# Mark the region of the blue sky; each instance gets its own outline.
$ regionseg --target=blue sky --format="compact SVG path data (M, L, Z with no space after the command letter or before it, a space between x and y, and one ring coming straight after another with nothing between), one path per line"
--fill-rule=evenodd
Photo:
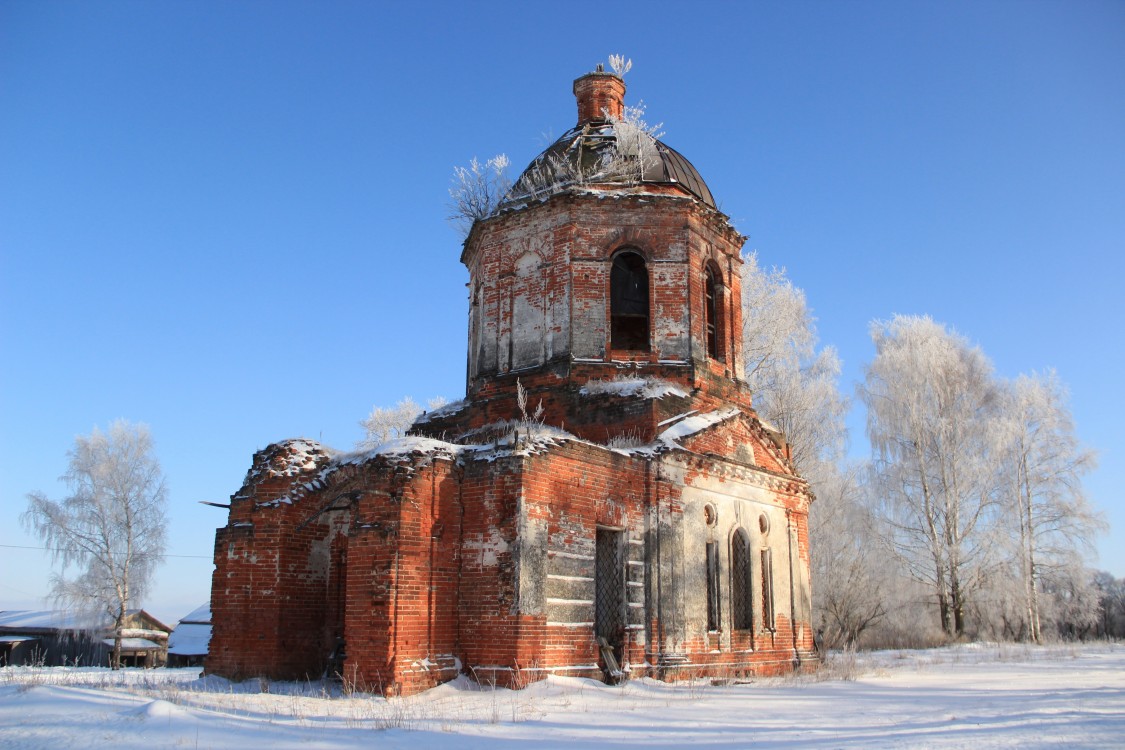
M1101 567L1125 577L1125 471L1122 459L1125 202L1125 3L1045 2L530 3L49 2L0 2L0 513L0 609L38 607L50 564L15 521L32 489L57 497L72 438L122 417L150 425L170 487L171 556L147 605L173 621L208 598L214 530L225 515L196 501L224 502L240 485L254 451L280 438L304 436L349 449L372 405L463 394L466 303L459 237L445 220L452 167L504 152L518 169L576 121L571 82L614 52L631 57L627 102L644 101L669 143L692 161L763 264L784 266L815 309L822 343L835 345L846 363L841 387L850 394L872 352L867 323L899 313L932 315L980 345L1004 377L1054 367L1070 387L1079 436L1101 456L1085 488L1113 526L1099 545ZM863 414L851 417L853 452L864 452Z

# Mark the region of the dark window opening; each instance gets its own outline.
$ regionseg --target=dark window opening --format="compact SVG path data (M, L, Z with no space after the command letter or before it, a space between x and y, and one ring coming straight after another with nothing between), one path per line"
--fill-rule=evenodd
M649 311L649 287L647 271L643 257L634 252L621 252L614 258L611 271L610 288L611 349L650 351Z
M763 626L771 630L775 628L772 564L771 550L764 548L761 552L762 598Z
M708 630L713 631L721 630L720 616L719 569L718 543L708 542L706 546L707 598L708 610L707 608Z
M711 267L707 267L705 274L705 327L707 352L709 357L720 361L724 360L721 342L722 325L721 320L721 288Z
M748 630L752 628L752 597L751 554L749 537L744 530L740 529L735 533L732 543L731 558L731 573L732 627L737 630Z

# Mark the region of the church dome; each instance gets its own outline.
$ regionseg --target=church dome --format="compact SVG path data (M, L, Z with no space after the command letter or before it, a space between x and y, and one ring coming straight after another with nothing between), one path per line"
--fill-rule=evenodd
M696 168L682 155L662 142L640 123L629 117L623 105L624 83L619 76L599 70L575 80L574 92L578 101L579 122L532 161L515 182L502 204L509 206L547 196L562 190L589 185L605 186L609 185L632 186L647 184L678 185L712 208L716 208L712 194Z

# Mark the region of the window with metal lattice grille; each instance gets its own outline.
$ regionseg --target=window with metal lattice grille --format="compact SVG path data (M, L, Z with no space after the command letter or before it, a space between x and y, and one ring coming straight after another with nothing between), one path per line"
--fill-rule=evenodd
M618 530L598 528L596 532L595 567L595 635L606 640L615 651L619 651L624 644L626 625L626 599L624 545L624 533Z
M750 630L753 625L752 598L751 551L749 536L745 530L737 529L732 540L731 557L731 583L732 627L737 630Z

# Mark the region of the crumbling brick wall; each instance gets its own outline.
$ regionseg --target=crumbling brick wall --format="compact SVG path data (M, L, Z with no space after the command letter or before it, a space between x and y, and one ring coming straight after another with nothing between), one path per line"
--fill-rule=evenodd
M758 421L743 375L740 252L745 240L718 209L694 167L666 147L647 144L664 162L643 180L614 177L557 186L523 205L511 201L472 227L461 257L469 272L468 384L465 402L418 420L411 437L379 454L336 456L311 441L286 441L260 451L216 538L212 645L206 669L229 676L313 677L332 670L359 687L389 693L416 692L465 671L483 681L516 686L552 672L597 676L617 664L622 671L666 677L779 672L813 659L809 586L808 487L795 472L783 436ZM575 82L580 121L612 131L604 114L622 115L624 82L601 70ZM633 289L647 288L648 309L613 312L613 262L624 251ZM655 396L614 390L623 378L652 386Z

